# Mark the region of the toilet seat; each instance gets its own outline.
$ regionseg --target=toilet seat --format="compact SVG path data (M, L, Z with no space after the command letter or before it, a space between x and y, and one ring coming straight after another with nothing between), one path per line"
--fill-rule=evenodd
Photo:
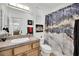
M47 53L51 53L51 47L50 46L46 44L42 44L41 47L42 51Z

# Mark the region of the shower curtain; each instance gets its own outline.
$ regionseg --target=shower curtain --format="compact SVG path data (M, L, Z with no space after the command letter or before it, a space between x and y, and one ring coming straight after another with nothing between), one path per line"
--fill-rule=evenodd
M45 22L45 27L48 31L48 33L46 37L47 38L45 38L48 43L52 48L52 54L53 54L57 56L65 56L63 55L69 56L73 56L74 48L74 42L73 44L74 38L74 28L75 18L74 18L77 14L79 17L79 4L78 3L74 3L74 4L68 6L57 11L53 12L50 14L46 15Z

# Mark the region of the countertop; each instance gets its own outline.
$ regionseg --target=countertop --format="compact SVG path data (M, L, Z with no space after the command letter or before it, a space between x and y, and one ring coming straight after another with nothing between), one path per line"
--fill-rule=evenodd
M1 51L13 48L17 47L28 44L38 41L40 40L38 39L33 37L32 36L28 42L16 43L12 43L11 40L7 40L4 42L0 42L0 51Z

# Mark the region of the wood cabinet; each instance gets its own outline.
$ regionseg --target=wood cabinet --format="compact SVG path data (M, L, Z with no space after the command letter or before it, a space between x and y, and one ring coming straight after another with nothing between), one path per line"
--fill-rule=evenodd
M12 49L7 50L3 51L0 52L0 56L12 56Z
M40 49L39 51L40 46L39 45L39 41L35 42L33 42L29 44L24 45L10 49L3 51L0 52L0 55L3 56L38 56L39 54Z
M14 48L14 55L17 55L21 53L26 52L26 46L22 46L20 47Z
M20 54L21 55L23 53L28 52L26 51L31 50L31 44L23 46L22 46L15 48L14 49L14 55L19 55Z

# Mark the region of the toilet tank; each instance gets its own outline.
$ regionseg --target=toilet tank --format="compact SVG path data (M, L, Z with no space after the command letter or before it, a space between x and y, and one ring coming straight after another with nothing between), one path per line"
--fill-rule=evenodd
M40 40L40 44L44 44L44 37L41 37Z

